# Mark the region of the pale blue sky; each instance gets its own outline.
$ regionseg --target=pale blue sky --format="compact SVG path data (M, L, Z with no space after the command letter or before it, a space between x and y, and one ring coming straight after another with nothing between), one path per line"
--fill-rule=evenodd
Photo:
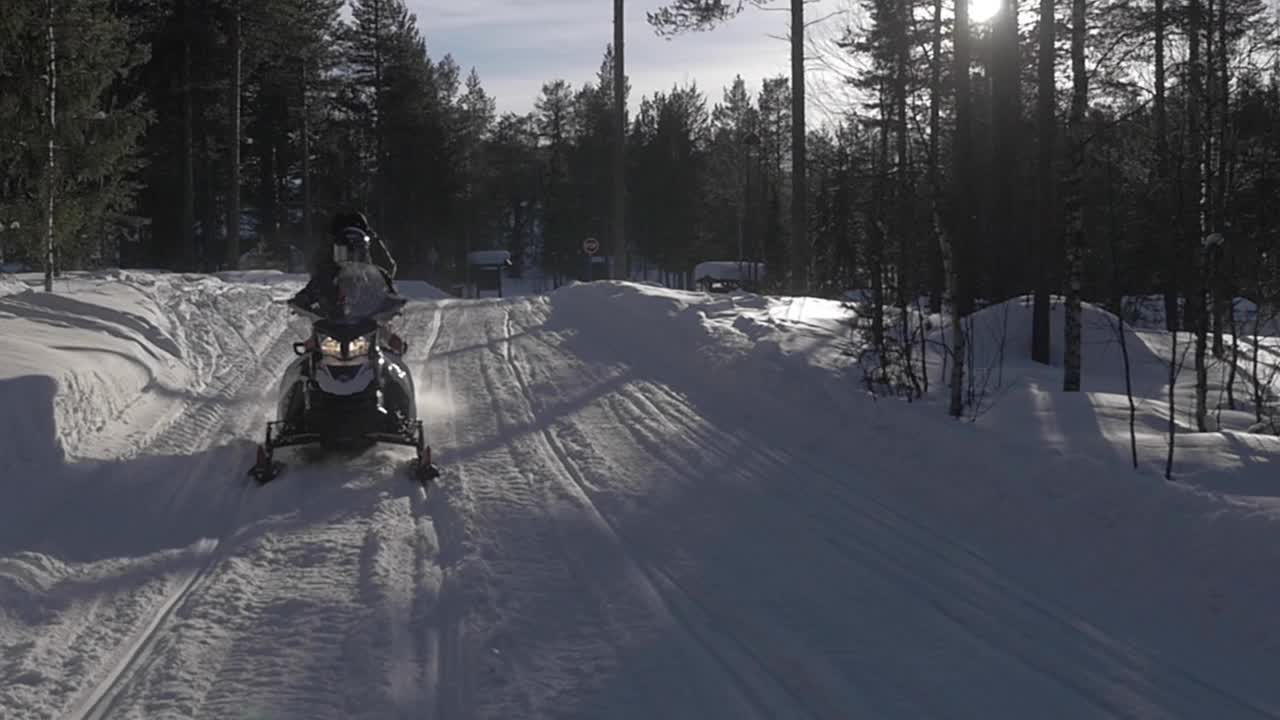
M496 98L499 111L530 111L543 83L561 77L577 87L595 77L606 45L612 42L612 0L407 0L434 59L450 52L464 70L475 66L487 91ZM730 84L735 74L741 74L754 95L764 77L789 73L789 51L785 39L789 23L785 0L776 0L774 10L748 8L743 14L711 32L682 35L669 40L656 36L644 14L664 4L662 0L626 0L626 67L633 89L630 105L634 108L641 96L694 80L712 103L720 100L723 87ZM820 113L816 103L827 103L835 73L823 70L824 62L810 61L810 106ZM848 5L849 0L821 0L805 7L809 19L821 19ZM810 40L829 38L845 20L838 15L810 29Z

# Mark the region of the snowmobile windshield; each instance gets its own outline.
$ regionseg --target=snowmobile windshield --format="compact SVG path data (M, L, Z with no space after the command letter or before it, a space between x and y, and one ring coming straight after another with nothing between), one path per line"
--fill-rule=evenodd
M407 300L390 292L385 274L378 266L368 263L346 263L340 267L335 279L335 305L332 312L328 314L329 319L350 322L377 317L398 310Z

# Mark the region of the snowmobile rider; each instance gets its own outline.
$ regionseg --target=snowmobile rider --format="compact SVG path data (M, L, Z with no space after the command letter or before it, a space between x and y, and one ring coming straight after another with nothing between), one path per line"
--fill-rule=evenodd
M313 259L311 277L307 285L290 300L289 304L309 309L321 301L325 293L332 291L335 278L342 264L352 262L373 264L380 269L387 283L388 293L395 294L394 277L398 266L385 245L370 228L366 217L360 212L335 214L331 227L332 241L328 244L322 245ZM385 263L375 262L372 257L375 241Z

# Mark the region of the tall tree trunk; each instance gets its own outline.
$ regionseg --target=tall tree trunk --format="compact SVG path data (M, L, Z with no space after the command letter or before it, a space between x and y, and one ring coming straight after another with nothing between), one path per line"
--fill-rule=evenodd
M301 91L302 137L302 166L303 180L302 184L303 196L303 247L309 256L313 252L312 239L312 234L314 230L314 224L312 200L312 182L311 165L309 84L308 75L309 69L308 60L305 56L302 65Z
M57 124L56 119L57 74L55 24L56 18L53 0L47 0L46 34L47 38L47 72L48 132L46 170L46 237L44 279L44 291L53 292L53 281L58 261L55 234L55 197L57 188L55 152Z
M1222 233L1227 226L1225 214L1228 180L1228 150L1227 146L1229 118L1229 45L1227 41L1227 0L1220 0L1215 17L1215 33L1217 37L1217 55L1213 58L1216 94L1214 98L1214 111L1217 117L1215 137L1216 157L1215 156L1213 211L1215 229ZM1214 300L1213 314L1214 320L1213 355L1220 360L1225 358L1223 331L1225 324L1235 325L1232 319L1234 290L1232 286L1233 274L1221 272L1220 262L1215 267L1215 282L1212 289ZM1216 260L1221 261L1224 248L1219 247ZM1228 394L1230 403L1233 390L1229 387Z
M934 14L932 30L932 51L930 67L929 126L929 189L932 203L935 207L941 200L940 158L940 137L941 133L940 112L942 93L942 80L943 0L934 0ZM941 313L947 280L943 260L942 239L940 235L929 245L930 313ZM938 226L935 222L935 231Z
M1216 231L1220 228L1216 188L1220 182L1217 157L1220 152L1217 131L1219 120L1217 115L1219 88L1218 89L1216 18L1223 14L1219 3L1214 0L1206 0L1204 64L1205 91L1204 98L1203 170L1204 174L1202 205L1206 215L1203 238ZM1221 325L1216 313L1220 299L1217 284L1217 265L1218 253L1211 251L1207 257L1206 274L1206 329L1212 331L1213 353L1218 359L1223 356Z
M625 223L626 183L625 160L626 126L626 98L624 52L625 48L624 0L614 0L614 70L613 164L613 226L614 278L628 279Z
M181 4L183 42L183 51L181 75L183 113L182 126L182 192L181 265L184 270L193 270L196 253L194 238L195 208L193 126L194 121L191 50L191 37L193 27L190 16L192 11L191 0L180 0Z
M884 330L884 280L885 272L884 261L889 229L884 220L888 213L886 198L891 180L889 156L889 141L891 104L885 101L882 84L881 88L880 121L877 156L875 162L875 185L871 226L869 233L868 266L871 293L870 304L872 327L872 341L880 363L881 380L886 379L886 350Z
M994 230L993 293L996 298L1003 299L1015 291L1021 294L1026 288L1020 284L1027 250L1020 227L1023 209L1020 153L1021 113L1021 59L1017 16L1018 0L1002 0L1002 6L996 18L993 57L995 67L992 74L993 160L1002 171L993 173L995 195L1003 204L1002 212L990 213Z
M807 229L807 184L804 49L805 26L804 21L804 0L791 0L791 24L792 128L791 132L792 156L792 181L793 187L791 212L792 240L799 269L796 288L801 294L809 291L812 260L812 249L809 244Z
M1040 0L1037 114L1037 130L1039 137L1037 164L1038 188L1036 245L1035 250L1035 284L1033 310L1031 356L1034 362L1049 365L1051 361L1051 327L1049 270L1048 266L1052 251L1057 245L1054 205L1056 175L1054 171L1054 150L1056 134L1055 101L1055 36L1056 24L1054 0Z
M374 57L375 106L374 113L375 159L373 190L373 212L378 228L382 228L387 220L383 192L385 185L385 143L383 117L385 109L383 97L383 66L382 47L386 33L382 22L383 0L376 0L374 7L374 23L376 36L373 43Z
M1156 161L1156 180L1153 193L1157 236L1166 233L1171 225L1168 199L1171 188L1171 169L1167 118L1165 46L1167 17L1165 9L1165 0L1155 0L1154 15L1155 34L1154 43L1154 64L1155 84L1153 109ZM1165 255L1163 279L1166 328L1173 333L1181 326L1179 303L1180 285L1178 280L1182 269L1176 241Z
M229 181L227 192L227 227L225 261L229 269L236 269L240 253L241 179L241 143L242 47L242 10L240 0L236 0L232 8L231 37L231 79L230 102Z
M1088 79L1085 64L1086 12L1085 0L1072 0L1071 58L1073 77L1073 89L1069 125L1069 136L1071 165L1067 206L1068 238L1067 261L1067 289L1065 319L1064 391L1079 392L1081 385L1081 285L1083 270L1084 240L1084 228L1085 122L1088 99Z
M201 118L201 140L200 144L201 176L198 182L202 197L200 210L202 243L198 260L201 272L207 270L209 266L218 263L222 248L215 242L218 237L217 194L217 166L212 124L208 118Z
M897 6L895 42L896 48L896 69L893 87L896 170L896 180L894 184L896 223L892 235L898 243L897 301L904 323L909 319L906 310L909 297L917 294L918 289L910 272L914 233L912 232L913 188L909 150L908 101L910 74L910 40L908 32L913 4L907 0L899 0ZM911 338L904 333L903 342L906 353L905 366L910 367Z
M1219 90L1218 114L1220 121L1218 132L1218 184L1216 190L1215 215L1219 220L1221 230L1225 231L1228 225L1227 210L1227 198L1235 166L1234 140L1229 141L1231 135L1229 59L1231 50L1227 33L1227 6L1225 0L1217 18L1219 52L1218 56ZM1225 356L1222 339L1222 327L1225 323L1232 334L1227 393L1228 408L1235 410L1234 385L1239 357L1238 332L1234 305L1238 275L1235 271L1234 256L1231 249L1224 247L1230 266L1228 272L1218 272L1219 281L1215 314L1218 330L1215 334L1215 355L1221 359Z
M1188 243L1196 259L1195 296L1186 304L1194 319L1195 409L1195 415L1198 432L1207 431L1207 329L1208 317L1206 277L1207 269L1207 255L1204 251L1203 241L1208 233L1209 214L1205 167L1206 163L1202 109L1204 96L1201 42L1203 29L1202 6L1199 0L1189 0L1188 59L1190 79L1187 104L1190 147L1192 156L1190 186L1197 200L1197 222L1189 224Z
M259 166L258 189L258 207L257 238L260 247L266 247L274 241L278 207L275 189L276 167L276 143L274 129L267 127L255 144L258 150ZM268 100L269 105L274 106L274 103Z
M966 258L971 240L970 218L973 211L971 176L970 40L969 16L967 2L956 3L954 30L954 69L956 130L953 142L954 165L951 222L954 231L947 233L942 247L950 278L951 316L953 336L952 351L950 414L958 418L963 414L964 400L964 377L966 346L964 316L971 306L968 283Z

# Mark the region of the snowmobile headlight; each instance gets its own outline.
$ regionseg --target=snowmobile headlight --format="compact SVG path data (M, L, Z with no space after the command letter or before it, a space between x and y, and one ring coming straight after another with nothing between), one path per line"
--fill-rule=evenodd
M361 357L367 355L369 351L370 343L367 336L362 336L354 339L349 342L348 351L348 357Z
M322 354L334 357L342 357L342 352L341 343L333 337L324 336L320 343L320 349Z

